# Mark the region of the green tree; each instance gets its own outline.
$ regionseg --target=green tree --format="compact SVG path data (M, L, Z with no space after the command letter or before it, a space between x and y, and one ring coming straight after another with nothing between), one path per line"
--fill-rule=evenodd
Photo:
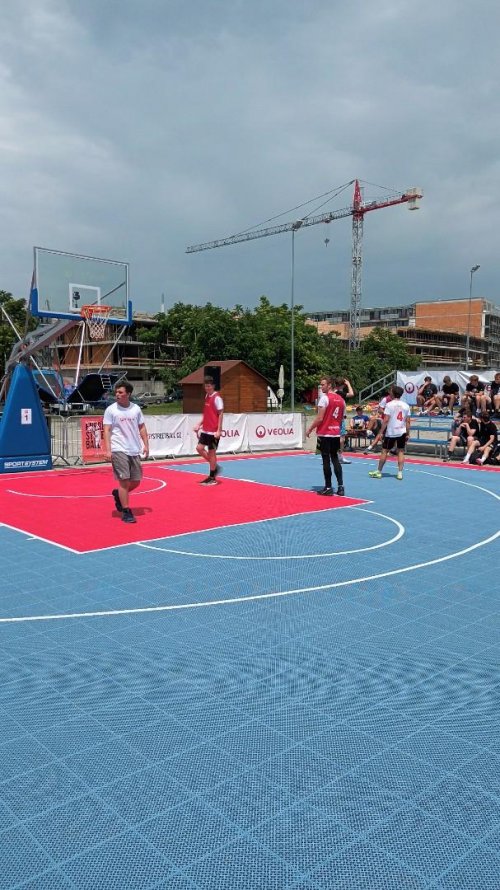
M0 305L7 313L11 321L14 325L20 336L24 336L27 324L27 309L25 299L15 299L10 293L0 289ZM9 357L13 347L18 338L3 313L0 309L0 356L3 358L3 366ZM33 323L30 327L35 327Z
M360 348L349 355L349 369L354 387L358 390L397 369L416 370L419 365L419 358L409 354L405 341L390 330L383 328L375 328L361 343Z

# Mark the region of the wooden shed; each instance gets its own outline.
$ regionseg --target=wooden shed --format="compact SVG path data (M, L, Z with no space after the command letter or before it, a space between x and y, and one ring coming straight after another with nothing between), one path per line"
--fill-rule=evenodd
M266 378L243 361L239 360L218 361L214 360L201 367L180 381L183 395L183 413L201 413L203 407L205 392L203 385L203 379L209 368L218 368L220 372L220 391L224 401L224 411L230 413L267 412L267 396L268 382Z

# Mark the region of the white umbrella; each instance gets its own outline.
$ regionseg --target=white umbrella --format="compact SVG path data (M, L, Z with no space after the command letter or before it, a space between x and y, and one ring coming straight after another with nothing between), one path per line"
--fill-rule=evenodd
M280 365L279 373L278 378L278 388L277 395L280 400L280 411L282 408L282 402L284 394L284 369L283 365Z

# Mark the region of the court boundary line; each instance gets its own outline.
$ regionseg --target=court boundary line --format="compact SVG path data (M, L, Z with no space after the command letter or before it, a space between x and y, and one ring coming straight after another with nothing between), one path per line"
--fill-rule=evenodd
M159 606L141 607L126 609L68 613L32 616L16 616L0 618L0 625L7 624L49 621L72 620L82 618L95 618L121 616L135 614L145 614L158 613L216 606L233 605L239 603L270 599L319 591L330 590L383 579L439 564L463 556L492 542L500 537L500 529L490 536L456 552L424 562L364 577L326 584L281 591L275 591L263 594L255 594L243 597L233 597L228 599ZM449 481L456 482L481 491L500 501L500 496L481 486L444 476ZM437 475L424 471L416 471L433 476Z

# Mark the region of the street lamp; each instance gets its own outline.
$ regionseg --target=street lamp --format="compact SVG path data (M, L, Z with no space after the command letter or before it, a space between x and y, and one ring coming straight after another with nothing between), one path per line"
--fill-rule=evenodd
M470 358L469 354L470 338L471 316L472 290L472 282L473 274L479 270L480 266L479 264L475 264L470 270L469 304L468 313L468 319L466 343L465 370L468 370L469 366Z
M294 412L295 406L295 330L294 307L294 288L295 266L295 233L303 224L304 220L298 219L292 226L291 262L291 350L291 411Z

